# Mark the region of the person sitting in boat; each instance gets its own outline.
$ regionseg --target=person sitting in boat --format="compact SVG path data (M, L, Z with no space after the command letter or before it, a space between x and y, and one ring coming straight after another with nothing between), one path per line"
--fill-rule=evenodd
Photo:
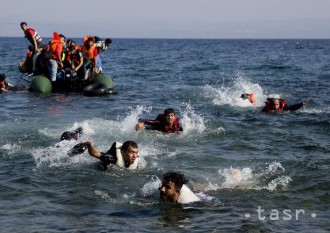
M85 75L86 70L85 69L84 62L84 58L83 54L79 49L78 51L76 43L75 41L71 41L69 45L68 50L66 54L66 68L68 68L69 69L71 74L72 74L72 77L76 76L83 79Z
M177 118L173 109L172 108L169 108L165 109L164 114L159 114L155 120L139 119L139 121L136 125L135 129L138 131L145 127L147 129L153 130L157 130L166 133L178 133L179 131L183 131L183 129L180 123L179 124L179 119Z
M14 88L14 86L10 83L6 81L6 75L4 74L0 74L0 93L6 93L11 89L9 88Z
M137 169L139 161L138 146L136 142L132 141L127 141L122 144L118 142L114 142L108 151L104 153L97 150L91 141L87 141L84 143L80 143L75 146L78 151L80 149L77 147L85 147L77 153L83 152L87 148L90 155L101 160L103 164L105 171L110 164L114 165L131 170ZM71 155L73 154L75 153L71 153Z
M244 100L248 99L249 101L252 105L256 105L257 102L255 98L253 93L243 93L241 96L242 99Z
M285 100L278 98L267 98L266 102L264 103L266 104L262 110L262 112L276 112L291 111L295 111L299 109L304 105L309 102L309 99L305 99L300 103L288 106Z
M86 80L94 74L96 75L100 73L97 62L99 58L98 57L98 51L94 44L95 42L95 38L92 36L86 36L84 39L84 45L82 51L88 57L90 61L90 65L87 66L87 71L84 79Z
M165 202L172 203L176 203L185 204L200 201L200 198L193 193L186 185L189 180L181 173L177 172L166 172L168 173L164 174L161 186L159 189L160 191L160 199Z
M49 78L53 84L56 82L56 77L58 69L58 68L62 69L64 67L63 65L62 58L62 54L64 46L63 38L61 38L57 32L54 32L53 35L53 41L52 39L49 43L49 55L46 55L47 57L50 56L49 57L46 63L47 63L48 70L49 74Z

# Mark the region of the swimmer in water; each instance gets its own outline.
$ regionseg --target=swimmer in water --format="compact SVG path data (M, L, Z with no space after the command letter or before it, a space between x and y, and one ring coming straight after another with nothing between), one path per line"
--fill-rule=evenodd
M140 119L135 128L137 132L138 131L144 128L145 128L149 130L157 130L166 133L178 133L179 131L183 131L183 129L180 123L179 124L179 119L177 118L173 109L172 108L168 108L164 110L164 114L159 114L155 120Z
M166 172L168 173L164 174L162 183L160 189L159 187L160 193L160 199L165 202L172 203L176 203L185 204L193 202L200 201L200 198L195 195L185 184L190 180L186 179L184 175L178 172Z
M251 104L256 105L257 102L255 98L253 93L245 93L241 95L241 98L244 100L248 99Z
M285 100L278 98L267 98L266 102L264 103L266 104L262 110L262 112L276 112L291 111L295 111L299 109L304 105L309 102L309 99L305 99L300 103L288 106Z

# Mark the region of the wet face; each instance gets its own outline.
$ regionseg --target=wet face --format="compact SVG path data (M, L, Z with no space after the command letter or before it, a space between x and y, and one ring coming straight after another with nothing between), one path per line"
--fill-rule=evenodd
M278 110L280 106L280 104L279 99L274 99L274 102L275 110Z
M176 202L178 198L180 193L180 189L176 187L175 183L171 181L165 180L162 183L161 187L159 188L160 192L160 199L165 202Z
M135 160L139 157L138 154L138 148L135 148L131 146L129 146L127 150L128 151L122 151L122 154L124 158L126 167L128 167L135 162Z
M174 113L170 113L165 116L165 121L166 119L167 124L172 125L174 122L175 118L175 114Z

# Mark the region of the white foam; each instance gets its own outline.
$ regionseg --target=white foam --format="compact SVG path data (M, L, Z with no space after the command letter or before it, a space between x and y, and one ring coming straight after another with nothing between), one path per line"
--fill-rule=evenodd
M144 185L141 189L142 195L147 197L157 195L159 192L158 188L159 188L161 184L161 180L156 176L153 176L150 181L145 184Z
M247 79L243 74L237 73L235 77L229 82L225 85L224 83L221 87L212 87L207 84L204 88L204 94L206 98L211 98L215 105L226 105L242 107L253 107L253 108L263 106L266 99L267 98L263 91L262 87L257 83L252 82ZM257 103L255 106L251 104L248 100L243 100L240 96L244 93L253 93Z
M219 183L216 183L208 181L208 185L205 189L205 191L209 190L228 189L246 189L259 190L266 189L270 191L273 191L277 189L285 189L289 183L292 180L290 176L283 174L285 172L285 168L278 162L275 161L267 165L267 167L258 171L249 167L241 168L231 168L219 169L218 173L224 180ZM266 180L270 175L273 179L270 181Z
M270 191L273 191L277 189L278 188L285 189L289 183L291 181L292 181L291 177L287 176L281 176L277 178L276 178L270 182L269 182L267 186L264 187L264 189L266 189Z
M77 144L77 141L72 140L70 141L62 141L55 144L55 145L44 148L35 148L31 150L31 153L35 161L37 168L40 167L44 166L49 167L55 167L66 166L75 163L84 163L90 160L89 156L86 155L87 151L83 154L70 157L66 154L73 146Z
M205 131L206 128L205 123L204 117L196 113L190 104L187 104L186 109L182 111L182 126L184 129L183 134L190 134L194 132L198 134L200 134Z

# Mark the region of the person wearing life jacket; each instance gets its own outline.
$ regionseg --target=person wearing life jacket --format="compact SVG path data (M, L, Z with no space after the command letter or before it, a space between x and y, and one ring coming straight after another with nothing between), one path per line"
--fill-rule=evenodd
M256 105L257 102L255 98L253 93L243 93L241 96L241 97L243 100L248 99L251 104Z
M74 76L78 76L78 77L83 79L86 71L85 69L84 62L84 58L83 53L79 50L77 48L76 42L72 40L68 46L68 50L66 54L66 65L65 67L70 70L72 75Z
M106 40L101 39L100 37L94 36L95 42L95 46L98 50L99 54L103 52L108 49L112 42L113 41L109 38L104 39Z
M38 33L33 29L29 27L28 27L26 22L21 22L20 25L22 30L23 30L25 37L26 38L29 40L30 44L32 47L32 55L30 64L28 63L27 62L28 68L28 73L31 74L36 72L36 66L39 55L43 49L42 39Z
M6 81L6 75L4 74L0 74L0 93L3 92L3 93L7 93L9 89L10 90L12 91L15 90L15 86L10 83Z
M88 69L86 73L85 80L94 73L95 75L99 74L101 70L98 69L98 66L97 61L99 60L98 56L99 56L97 48L95 46L95 38L92 36L85 36L84 39L84 45L82 51L85 55L86 54L90 61L90 65L86 67Z
M6 81L6 75L4 74L0 74L0 93L7 93L10 88L14 88L14 86L10 83Z
M160 199L165 202L171 203L175 203L186 204L198 201L200 201L200 198L193 193L186 184L189 180L181 173L177 172L166 172L168 173L164 174L161 186L159 189L160 193Z
M46 57L50 56L49 57L46 63L47 63L48 70L49 74L49 78L52 82L54 84L56 80L56 76L58 69L59 68L63 68L62 55L64 44L63 40L57 32L54 32L53 35L53 41L52 39L49 43L49 55Z
M183 131L183 129L180 123L179 124L179 119L177 118L173 109L172 108L169 108L165 109L164 114L159 114L155 120L139 119L139 121L136 125L135 129L138 131L145 127L146 129L151 130L157 130L166 133L178 133L179 131Z
M33 54L41 51L43 49L39 48L42 46L42 39L38 33L33 29L29 27L28 27L26 22L21 22L20 24L21 28L23 31L25 35L25 36L29 41L33 47Z
M97 150L93 145L91 141L84 142L87 146L88 151L90 155L101 160L103 163L104 169L106 170L110 164L111 164L124 168L131 170L137 169L139 161L138 150L138 144L133 141L127 141L123 143L124 144L118 142L114 142L111 147L108 151L104 153Z
M100 54L104 52L104 51L108 49L108 48L112 42L113 41L109 38L104 39L106 40L101 39L100 37L94 36L95 42L94 44L97 50L99 55L96 57L96 61L97 69L100 71L98 72L102 72L103 68L102 63L100 56Z
M267 98L266 102L264 103L266 104L262 110L262 112L276 112L291 111L295 111L299 109L304 105L309 102L309 99L305 99L300 103L288 106L286 101L284 99L276 98Z

